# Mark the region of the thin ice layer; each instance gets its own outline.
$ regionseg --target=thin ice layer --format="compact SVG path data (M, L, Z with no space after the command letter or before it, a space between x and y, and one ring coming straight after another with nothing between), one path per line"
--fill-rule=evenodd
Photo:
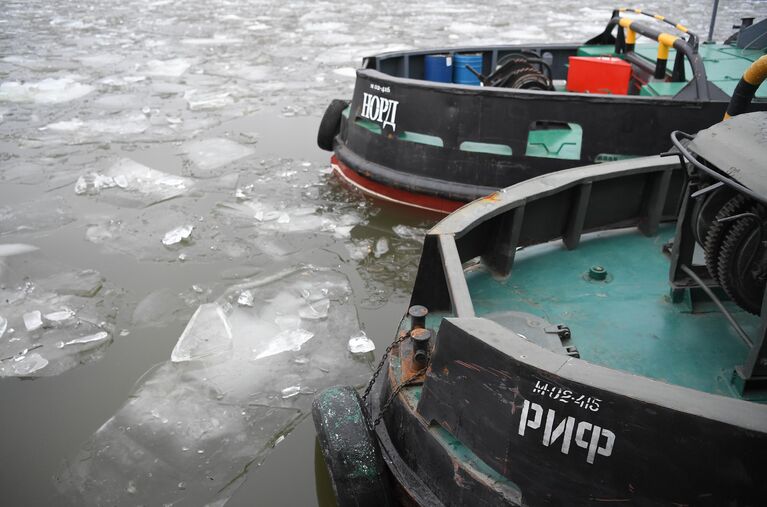
M216 354L198 354L193 361L167 362L149 372L126 404L93 435L57 478L58 488L78 505L209 503L226 500L240 484L252 463L260 464L277 441L283 439L309 412L313 393L334 384L362 385L372 372L369 362L355 358L347 349L348 337L360 332L355 307L349 299L351 291L348 279L333 270L295 269L232 287L214 303L202 305L176 345L181 349L191 336L205 336L207 345L223 345ZM329 302L326 318L302 318L302 314L315 317L308 309L320 305L324 311L325 300ZM236 304L244 290L253 294L253 307ZM286 339L287 334L298 339Z
M115 309L119 307L116 291L109 287L100 273L94 270L73 270L49 260L38 251L27 251L5 258L0 265L0 298L3 302L0 319L0 377L38 377L58 375L81 364L100 359L112 341L111 331Z

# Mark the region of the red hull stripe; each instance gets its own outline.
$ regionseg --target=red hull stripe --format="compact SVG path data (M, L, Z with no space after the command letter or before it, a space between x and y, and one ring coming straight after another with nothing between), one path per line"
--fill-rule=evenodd
M449 214L462 206L466 203L398 189L376 182L361 175L341 162L334 154L331 158L331 165L334 170L344 181L371 196L392 202L434 212Z

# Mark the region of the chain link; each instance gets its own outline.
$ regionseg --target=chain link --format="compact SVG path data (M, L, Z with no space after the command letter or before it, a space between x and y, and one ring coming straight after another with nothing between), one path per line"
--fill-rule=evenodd
M373 386L383 367L386 360L392 349L406 339L410 335L407 333L401 337L397 338L386 348L382 357L362 396L363 406L367 399L367 398ZM397 334L402 326L402 324L407 316L407 314L404 314L397 327Z
M387 359L394 347L399 345L405 340L410 337L410 333L408 332L397 338L387 347L362 396L363 408L366 415L366 419L369 424L371 417L367 407L367 399L377 379L380 374ZM382 418L397 396L402 389L412 384L422 375L426 372L430 361L427 361L427 364L421 369L395 387L370 426L372 430L379 424ZM404 314L397 328L397 333L401 328L403 323L408 314Z
M396 397L403 388L415 382L421 375L425 373L428 367L428 361L426 366L412 375L412 376L400 383L392 392L386 402L382 407L372 424L372 428L375 428L380 422L386 412L393 402Z

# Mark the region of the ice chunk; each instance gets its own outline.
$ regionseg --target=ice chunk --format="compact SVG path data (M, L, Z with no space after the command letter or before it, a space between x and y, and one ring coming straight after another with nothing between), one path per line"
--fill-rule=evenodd
M373 252L375 257L378 258L386 254L389 250L389 245L388 240L384 237L380 237L376 242L374 252Z
M65 271L54 275L47 280L47 285L55 292L60 295L69 295L90 298L96 295L102 287L104 283L104 278L98 271L90 269L79 271Z
M36 352L32 352L15 358L11 361L10 368L14 376L24 377L40 371L48 365L49 361Z
M97 296L105 282L99 273L93 270L73 271L66 266L48 259L38 251L28 254L3 258L0 274L0 299L2 303L3 338L0 342L0 376L19 376L32 377L57 375L78 365L99 359L111 340L92 336L103 332L113 324L117 309L123 306L119 300L119 292L109 287ZM45 365L34 356L24 359L32 350L45 361ZM63 347L66 342L79 343L77 347ZM21 361L21 366L13 366ZM12 326L15 330L8 333Z
M74 190L77 195L81 195L85 194L94 195L99 193L101 189L110 188L117 186L114 178L93 172L88 172L78 178Z
M243 40L239 38L232 37L222 34L216 34L212 37L206 38L186 38L181 40L182 44L195 45L204 45L208 46L213 45L225 45L241 43Z
M43 325L41 312L38 310L26 313L23 316L24 323L27 331L34 331L42 327Z
M326 298L309 304L299 310L299 316L304 319L313 320L317 320L327 318L330 304L330 300Z
M375 345L373 341L368 338L364 331L360 331L357 335L351 337L348 341L348 350L353 354L365 354L371 352L375 350Z
M300 350L301 346L313 337L315 333L299 328L297 329L287 329L273 336L265 348L257 349L253 349L254 360L260 359L288 351L296 351Z
M232 332L226 315L221 307L216 303L202 304L192 317L173 350L171 356L172 362L181 362L202 359L224 353L232 349Z
M217 91L209 92L199 92L196 90L189 90L184 93L184 98L187 102L190 110L194 111L216 109L224 107L235 102L231 96L229 92L221 92Z
M191 236L194 226L192 225L185 225L173 229L167 232L164 236L162 240L163 245L168 246L179 244L179 243L188 241Z
M281 394L281 398L283 399L287 399L295 396L299 394L301 390L300 386L296 385L294 386L290 386L283 389L282 388Z
M253 293L249 290L244 290L238 295L237 303L242 306L252 307L254 304L254 298Z
M92 92L94 88L92 86L79 83L69 78L56 79L48 78L38 82L21 83L12 81L0 84L0 101L25 102L33 102L37 104L50 104L66 102L80 98Z
M141 113L130 114L115 118L82 120L77 118L52 123L40 128L41 131L76 132L78 135L86 137L99 137L103 139L104 134L119 136L137 134L142 133L148 129L150 124L145 115Z
M151 60L146 63L146 74L152 76L157 76L178 77L185 73L191 65L190 61L180 58L176 58L162 61L160 60Z
M7 328L8 321L4 317L0 316L0 339L2 338Z
M214 175L213 170L248 156L252 155L255 151L252 147L246 146L227 139L219 138L212 138L210 139L200 140L188 142L183 146L182 151L196 164L199 170L194 173L199 176L210 176Z
M347 250L351 259L353 260L360 261L366 258L370 254L371 250L371 242L368 240L363 240L358 242L344 244Z
M109 333L102 331L95 334L73 339L65 342L62 342L61 346L84 345L92 346L96 346L110 339Z
M64 309L57 311L53 312L43 315L43 323L45 327L60 327L68 324L72 322L75 316L75 312L70 309Z
M412 227L400 224L392 227L394 233L401 238L406 239L410 239L422 241L427 232L425 229L414 227Z
M91 173L80 178L75 187L75 192L79 194L97 194L103 189L110 189L110 199L121 205L132 206L147 206L182 195L190 191L194 185L191 179L162 172L125 158L118 161L101 174Z
M32 245L22 244L0 244L0 257L6 257L23 254L38 250L38 248Z

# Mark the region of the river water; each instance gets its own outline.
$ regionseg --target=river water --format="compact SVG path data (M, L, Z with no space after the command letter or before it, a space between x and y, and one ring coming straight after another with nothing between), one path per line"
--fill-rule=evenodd
M0 11L0 447L0 494L4 505L316 505L313 426L307 417L313 392L334 383L364 383L376 358L390 341L408 299L423 235L436 218L366 200L340 185L329 172L328 154L315 147L317 122L329 100L351 95L355 67L363 56L384 50L490 43L585 39L601 31L611 8L593 0L473 3L452 1L389 2L100 0L87 2L5 0ZM707 33L710 2L649 3L640 6ZM719 12L718 39L744 14L766 15L766 2L723 1ZM376 345L376 353L351 354L347 341L364 333Z

